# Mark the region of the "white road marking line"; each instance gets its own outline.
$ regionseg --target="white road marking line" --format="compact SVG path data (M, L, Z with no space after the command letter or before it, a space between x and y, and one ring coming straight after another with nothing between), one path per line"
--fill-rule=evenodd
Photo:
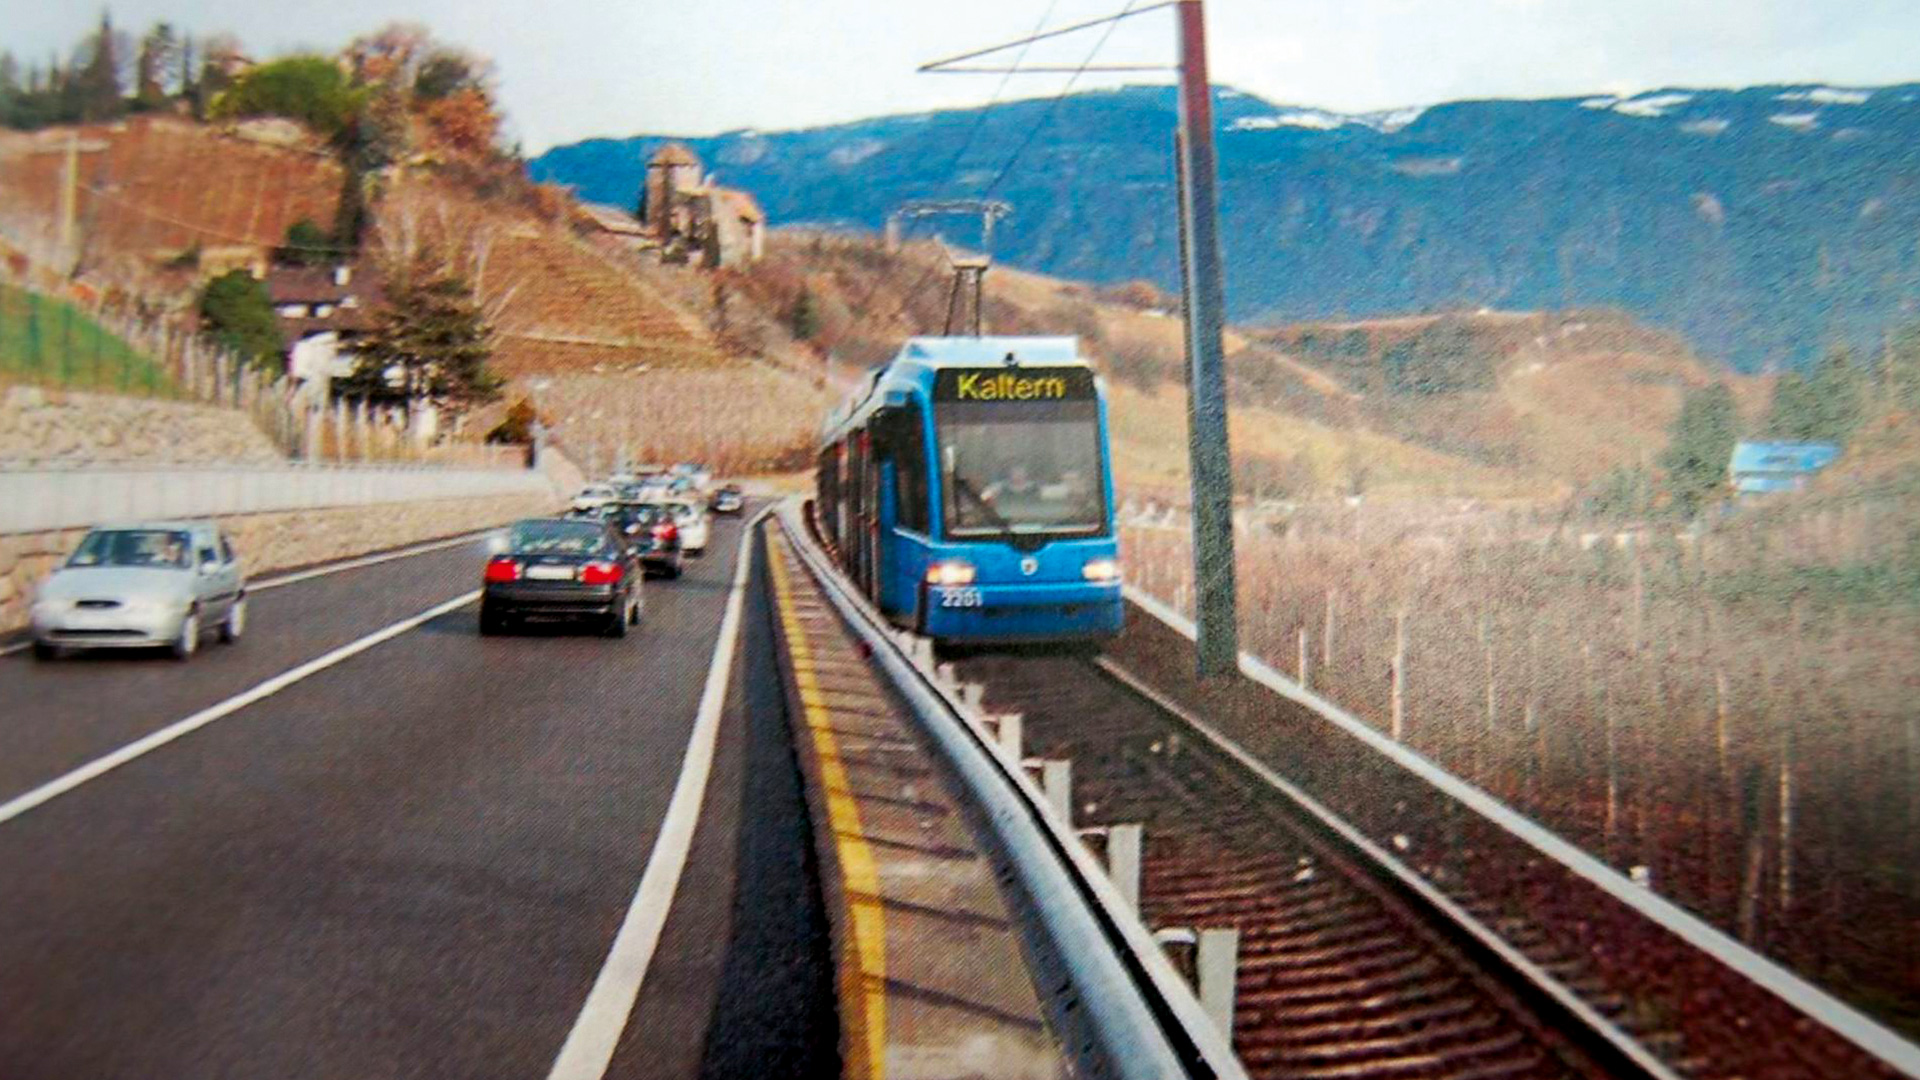
M436 618L475 601L481 592L475 589L342 646L124 746L0 805L0 825L5 823L124 764L274 694L287 687Z
M324 564L305 570L251 582L247 585L249 591L262 591L340 572L441 550L472 542L498 530L490 528L379 554L353 558L341 562Z
M549 1080L599 1080L604 1077L631 1014L659 940L690 851L716 749L718 731L738 636L756 529L768 511L760 511L743 528L733 581L680 775L641 880L602 967L548 1075Z
M305 570L248 582L248 592L264 591L323 576L459 546L479 539L498 530L489 528L378 554L351 558L337 563L326 563ZM24 651L30 647L31 639L0 647L0 658Z

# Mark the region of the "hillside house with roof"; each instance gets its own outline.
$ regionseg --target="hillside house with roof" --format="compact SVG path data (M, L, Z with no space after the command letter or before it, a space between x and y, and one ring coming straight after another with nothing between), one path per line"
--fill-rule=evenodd
M1730 483L1737 495L1748 496L1802 490L1810 478L1838 458L1841 448L1832 442L1748 441L1737 442L1729 464Z
M352 373L356 365L354 342L371 328L374 310L384 301L384 285L378 273L352 263L329 267L273 266L265 277L269 296L285 338L290 342L288 371L299 382L324 384Z
M765 214L749 193L719 186L694 153L677 141L661 147L648 162L641 198L642 225L667 259L711 268L742 265L758 260L764 252Z

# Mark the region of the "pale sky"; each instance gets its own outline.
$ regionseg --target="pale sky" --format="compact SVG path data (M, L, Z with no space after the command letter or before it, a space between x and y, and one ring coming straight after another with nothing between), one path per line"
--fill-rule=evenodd
M511 130L531 153L582 137L645 132L700 135L747 127L775 130L986 101L996 92L997 76L917 75L913 69L928 59L1025 36L1049 8L1046 0L277 0L117 0L110 6L118 26L138 30L161 18L195 34L230 31L258 58L303 48L332 49L393 19L423 22L439 37L494 58ZM1920 80L1920 1L1898 0L1208 0L1213 79L1285 104L1360 111L1465 98L1562 96L1669 86L1714 87L1789 82L1861 85ZM0 45L30 63L73 46L98 17L100 7L82 0L0 0ZM1163 62L1173 58L1173 13L1163 10L1129 19L1099 53L1105 62ZM1051 27L1118 11L1127 0L1052 0ZM1080 63L1097 40L1098 29L1034 50L1027 62ZM1067 75L1016 76L1002 99L1058 93ZM1150 81L1148 76L1088 78L1079 87Z

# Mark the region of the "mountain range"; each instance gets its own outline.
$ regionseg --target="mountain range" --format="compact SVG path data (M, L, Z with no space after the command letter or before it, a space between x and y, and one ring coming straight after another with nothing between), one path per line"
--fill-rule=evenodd
M1837 343L1873 350L1887 331L1920 315L1920 83L1867 88L1812 85L1660 90L1626 97L1470 101L1357 115L1281 105L1226 87L1215 88L1229 316L1240 322L1279 322L1464 308L1543 309L1609 305L1684 336L1703 354L1747 371L1802 365ZM803 130L681 138L725 184L754 192L774 222L876 230L904 199L992 194L1014 207L991 238L996 259L1051 274L1101 283L1143 278L1171 288L1179 277L1172 149L1175 103L1170 87L1129 87L971 109L890 116ZM669 136L648 134L559 145L530 163L534 177L572 185L584 199L633 207L648 158ZM977 228L954 219L938 223L958 244L978 245Z

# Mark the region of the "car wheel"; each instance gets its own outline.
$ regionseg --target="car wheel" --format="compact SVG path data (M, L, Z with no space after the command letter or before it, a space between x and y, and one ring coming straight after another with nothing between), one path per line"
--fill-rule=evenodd
M187 660L197 651L200 635L200 627L198 611L190 611L184 616L179 630L170 647L172 655L179 660Z
M246 599L243 597L236 600L223 620L219 629L219 637L222 643L231 644L237 642L244 632L246 616Z
M52 643L35 639L32 644L32 654L37 660L48 661L57 659L60 654L60 648Z
M683 561L678 559L669 568L667 576L671 579L677 579L682 575L683 569Z
M497 611L490 605L483 601L478 616L479 632L482 636L495 636L501 634L504 630L504 621Z
M630 600L627 616L628 624L635 627L640 624L642 613L642 601L636 596Z
M624 638L628 630L628 610L624 605L620 610L610 615L602 633L609 638Z

